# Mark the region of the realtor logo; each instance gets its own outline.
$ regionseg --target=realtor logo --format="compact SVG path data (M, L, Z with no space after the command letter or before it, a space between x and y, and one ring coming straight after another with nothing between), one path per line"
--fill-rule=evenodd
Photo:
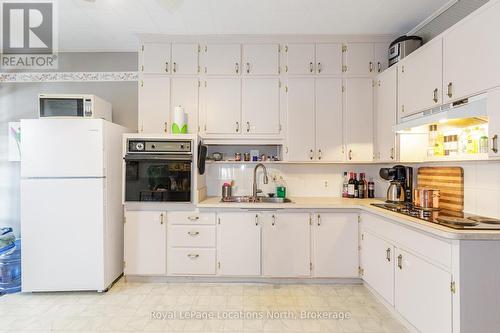
M56 40L55 35L55 16L54 9L55 5L53 1L43 1L21 2L14 0L0 0L1 4L1 39L2 52L1 59L1 67L8 69L51 69L57 67L57 57L54 53Z

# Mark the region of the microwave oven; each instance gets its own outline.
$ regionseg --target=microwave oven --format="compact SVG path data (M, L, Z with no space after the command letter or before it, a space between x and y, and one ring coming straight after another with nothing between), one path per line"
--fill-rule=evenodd
M39 94L38 98L39 118L71 118L75 117L86 118L100 118L108 121L112 121L112 106L110 103L95 95L87 94Z

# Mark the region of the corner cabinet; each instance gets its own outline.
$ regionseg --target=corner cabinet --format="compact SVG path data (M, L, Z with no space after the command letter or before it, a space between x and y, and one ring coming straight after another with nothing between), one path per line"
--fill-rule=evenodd
M165 275L167 262L166 257L167 253L166 248L167 225L166 224L166 212L154 211L126 211L125 215L124 238L124 275Z
M375 83L374 94L375 105L374 112L375 117L374 126L375 133L374 138L375 149L374 150L374 160L381 161L393 162L396 158L396 153L395 149L396 137L392 127L396 124L397 104L397 71L395 65L393 67L376 77Z

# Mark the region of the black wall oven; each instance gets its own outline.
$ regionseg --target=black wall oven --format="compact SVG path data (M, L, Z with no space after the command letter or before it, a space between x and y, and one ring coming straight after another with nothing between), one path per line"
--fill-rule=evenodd
M193 150L193 145L191 141L181 140L156 140L128 139L127 144L127 153L125 157L125 202L192 202Z

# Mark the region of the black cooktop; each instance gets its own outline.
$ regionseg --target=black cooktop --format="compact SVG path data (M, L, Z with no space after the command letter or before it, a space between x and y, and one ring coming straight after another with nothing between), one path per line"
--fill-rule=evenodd
M455 229L468 230L500 230L500 219L491 218L468 214L462 212L434 209L425 209L408 204L402 203L382 203L380 204L371 204L371 205L404 215L413 217L422 220Z

